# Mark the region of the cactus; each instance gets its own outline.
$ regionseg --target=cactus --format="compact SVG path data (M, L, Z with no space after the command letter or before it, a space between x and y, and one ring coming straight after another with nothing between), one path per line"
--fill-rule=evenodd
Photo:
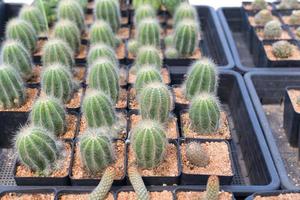
M111 47L115 48L117 45L117 41L116 37L108 23L102 20L98 20L91 26L90 33L90 40L91 44L102 43L109 45Z
M282 32L282 30L280 22L276 20L271 20L273 21L270 21L265 25L264 30L264 37L270 39L279 38L281 36Z
M155 66L158 70L160 70L162 66L162 59L159 50L152 46L144 46L140 48L139 49L139 50L136 57L135 66L138 70L143 66L146 65L151 65Z
M300 27L297 28L295 33L298 38L300 38Z
M192 127L196 132L201 133L213 133L217 131L219 127L220 115L220 108L219 103L217 99L214 95L206 93L201 93L201 94L197 96L192 100L191 105L189 109L189 116L191 123Z
M88 80L87 80L89 87L94 89L101 90L109 96L113 102L114 103L118 102L119 90L119 78L117 66L116 66L109 60L105 58L99 58L99 59L95 61L93 65L89 68L88 76Z
M183 20L176 26L175 30L174 41L175 47L177 50L180 56L184 57L192 55L197 47L199 42L199 28L197 22L192 20Z
M32 63L31 56L27 49L26 49L22 43L15 40L7 40L9 41L5 41L2 47L1 54L1 59L4 63L12 66L13 67L17 69L21 76L24 80L28 80L32 75Z
M137 54L139 47L139 45L137 41L138 40L132 39L128 41L128 49L129 53L134 54L132 55L136 55L136 52Z
M132 164L128 167L128 176L132 186L133 186L135 193L136 193L139 200L150 200L149 194L141 176L138 171L136 166Z
M53 36L56 38L58 38L66 42L70 46L74 53L75 52L79 52L79 48L81 43L81 36L80 31L74 22L71 21L66 19L64 21L64 19L59 21L55 24L53 32Z
M174 38L173 34L169 34L171 35L167 35L164 39L164 43L167 48L169 47L173 47Z
M6 39L13 39L21 42L25 47L28 51L32 52L35 50L36 46L37 38L37 34L31 24L24 20L15 18L9 21L6 27L6 33L5 31Z
M87 7L88 3L88 0L77 0L83 9L85 11Z
M168 47L165 51L165 57L168 59L175 59L179 57L179 54L176 48L172 47Z
M187 144L186 149L186 156L188 161L193 165L200 167L206 167L209 163L209 158L207 154L201 146L201 144L197 142L191 142Z
M160 8L161 4L161 0L133 0L133 4L132 2L134 9L138 9L141 6L147 4L151 5L155 10L158 10Z
M173 15L177 8L180 4L180 3L184 1L185 0L162 0L162 3L167 10L171 15Z
M194 21L198 21L197 12L194 6L190 5L188 2L184 2L180 4L175 11L173 19L174 19L174 27L176 27L182 20L189 19Z
M101 127L105 126L110 127L114 125L116 121L116 116L115 111L114 111L112 102L110 99L104 92L100 91L90 90L86 95L83 101L83 107L82 105L83 113L83 114L87 122L88 126L94 128Z
M208 178L207 186L206 187L205 200L218 200L219 198L219 189L220 191L219 178L217 176L213 175Z
M134 21L135 25L138 25L143 19L150 18L154 18L156 17L156 13L152 6L148 4L145 4L140 6L135 10Z
M43 16L44 20L45 21L47 25L50 24L52 24L56 19L56 8L58 1L59 0L34 0L33 5L37 7L39 9ZM47 27L48 30L48 26Z
M15 145L18 155L18 157L22 163L28 167L32 170L42 172L51 168L51 167L58 158L59 152L58 144L48 131L42 128L33 126L27 126L29 127L22 128L17 135Z
M299 5L297 0L281 0L281 2L278 6L278 9L295 9L299 8Z
M38 34L45 32L48 28L47 27L48 25L43 17L42 13L41 12L37 7L33 6L23 6L19 13L19 18L20 18L26 21L32 25L32 26Z
M56 98L50 97L42 97L44 98L39 98L34 104L31 111L30 116L31 122L36 126L44 127L46 129L52 132L57 136L64 133L66 129L66 114L63 106Z
M115 53L113 49L109 46L105 44L99 43L94 45L90 48L87 58L88 66L91 66L97 59L102 58L106 58L112 62L114 66L119 66L118 58L117 58Z
M60 1L58 5L57 14L59 20L62 19L68 19L76 24L79 29L79 30L83 30L85 28L84 21L84 12L82 7L79 2L72 0L62 0L64 1Z
M52 64L59 63L63 65L64 65L70 69L74 66L75 61L74 60L74 53L68 44L64 41L60 39L51 39L46 42L43 48L42 56L42 60L43 66L47 67L48 66Z
M267 9L268 3L264 0L254 0L251 4L253 10L258 10Z
M136 78L135 85L136 93L139 94L144 87L148 84L154 82L162 82L163 80L160 74L160 70L159 72L155 67L149 65L148 67L148 65L143 67L138 71Z
M154 120L161 123L165 123L167 122L169 118L169 114L173 107L173 102L172 95L167 86L162 83L156 82L148 84L144 89L142 89L139 95L139 103L140 107L141 115L143 119L149 119Z
M114 179L114 178L116 174L116 169L113 167L108 167L104 172L104 173L101 179L99 184L98 185L89 196L88 199L89 200L105 200L107 195L109 191L112 186Z
M218 79L218 74L216 65L209 59L207 58L203 58L203 59L196 61L191 67L190 71L188 72L187 79L185 82L185 95L187 99L192 100L192 98L199 94L203 92L211 93L215 93L216 91Z
M291 44L287 41L279 41L272 44L272 53L273 53L275 57L280 58L287 58L291 56L292 56L293 52L293 45Z
M26 98L25 87L24 88L22 79L17 71L12 67L8 65L2 64L0 67L0 92L1 90L0 97L0 108L3 109L8 109L12 108L19 107L23 104Z
M263 26L268 22L272 20L273 20L273 16L271 12L272 11L266 10L268 9L264 9L260 11L254 16L254 22L258 25Z
M43 70L41 78L41 87L43 92L49 96L53 96L66 103L70 100L73 94L73 87L72 76L68 69L64 65L58 64L52 64L54 65L50 65Z
M290 17L289 23L293 25L300 24L300 11L299 10L295 10L293 11L292 12L292 13Z
M116 33L117 33L120 27L121 23L121 18L119 2L115 0L97 0L95 4L94 14L96 19L99 20L103 20L107 22L111 27L115 34Z
M144 45L151 45L160 48L160 26L156 19L148 18L143 20L142 20L138 26L137 27L137 40L139 44L139 45L143 46Z
M102 170L115 161L114 148L111 140L109 136L108 135L108 129L102 128L98 128L100 129L87 129L84 133L80 138L79 142L79 146L80 150L81 160L84 166L90 173L95 174L102 171Z

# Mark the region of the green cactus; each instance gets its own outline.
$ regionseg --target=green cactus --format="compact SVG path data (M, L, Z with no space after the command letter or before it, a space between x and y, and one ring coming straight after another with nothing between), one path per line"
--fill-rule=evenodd
M289 23L293 25L300 24L300 11L299 10L295 10L293 11L292 12L292 13L290 17Z
M138 51L139 47L138 41L134 39L132 39L128 41L128 45L127 43L129 53L134 54L132 55L136 55Z
M148 18L143 20L138 24L137 29L137 40L140 46L147 45L151 45L160 48L160 26L157 20L152 18Z
M44 93L50 96L56 97L57 98L65 103L69 101L71 98L73 94L73 89L74 89L72 80L72 76L70 72L66 66L59 64L52 64L54 65L50 65L43 70L41 77L41 88Z
M273 53L275 57L280 58L287 58L291 56L292 56L293 52L293 45L291 44L287 41L278 41L272 44L272 53Z
M76 0L78 3L79 1L79 3L82 7L85 12L86 9L88 4L88 0Z
M115 35L113 32L113 31L108 23L102 20L98 20L91 26L90 33L90 41L92 45L99 43L103 43L108 45L111 47L115 48L117 45L117 40Z
M59 2L57 10L57 15L59 20L64 19L68 19L71 21L75 22L79 30L83 30L85 28L84 21L84 12L82 7L79 2L72 0L64 0Z
M155 66L160 71L163 64L161 55L159 50L152 46L142 46L139 50L136 57L135 63L135 67L136 67L138 71L142 66L149 65Z
M19 74L14 68L9 65L2 64L1 66L0 64L0 92L1 90L0 97L0 108L3 109L7 109L19 107L23 104L26 98L26 94L22 79Z
M217 99L214 95L207 93L201 93L201 94L197 96L192 100L191 105L189 109L189 119L190 117L192 127L196 132L201 133L213 133L217 131L219 127L220 115L220 107L219 103Z
M59 154L59 150L57 142L55 140L48 131L42 128L33 126L27 126L29 127L22 128L17 135L15 145L18 155L18 157L22 163L32 170L36 171L41 172L51 169L51 167L58 158Z
M147 85L142 89L139 95L138 100L139 102L141 115L143 119L149 119L154 120L161 123L165 123L168 121L170 112L172 110L173 106L173 102L172 95L167 86L162 83L158 82L154 82Z
M54 38L55 39L48 40L45 44L42 51L42 62L44 67L46 67L53 64L59 63L63 65L64 65L70 69L74 66L75 61L74 60L74 53L68 44L64 41L63 40Z
M143 19L150 18L154 18L156 17L156 13L152 6L148 4L144 4L140 6L135 10L134 21L135 25L138 25Z
M150 65L146 65L148 66L144 66L139 70L138 71L136 78L135 85L136 93L139 94L140 94L141 90L148 84L154 82L162 82L163 80L161 76L160 71L159 71L154 67Z
M176 27L182 20L189 19L194 21L198 21L198 17L197 12L194 6L190 5L188 2L184 2L180 4L175 11L173 19L174 21L174 27Z
M139 200L150 200L150 197L146 187L141 176L138 171L136 166L132 164L128 167L128 176L132 186L135 192L136 193Z
M169 34L171 35L167 35L164 39L164 43L167 48L169 47L173 47L174 38L173 34Z
M282 30L280 22L276 20L271 20L273 21L270 21L265 25L264 30L264 37L270 39L279 38L281 36L282 32Z
M277 6L279 10L280 9L298 9L299 7L299 5L297 0L281 0L280 4Z
M23 6L19 13L19 18L20 18L26 21L32 25L32 26L38 34L43 33L48 29L47 27L48 25L43 17L43 15L39 9L37 7L33 6L29 6L25 5L26 6Z
M273 16L271 12L272 11L266 10L268 9L264 9L260 11L254 16L254 21L256 24L257 25L263 26L268 22L273 20Z
M32 110L30 114L30 118L32 123L36 126L43 127L48 130L52 132L57 136L64 133L66 129L66 114L63 106L56 98L50 97L42 97L44 98L39 98L34 104L32 107Z
M115 34L116 33L117 33L120 27L121 23L121 18L119 2L115 0L97 0L95 3L94 15L97 20L103 20L107 22L111 27Z
M218 200L219 198L219 193L220 189L219 178L217 176L213 175L208 178L207 186L206 187L205 200Z
M203 92L211 93L215 93L217 88L218 76L217 66L209 59L207 58L203 58L203 59L196 61L191 67L184 85L185 89L185 95L187 99L192 100L192 98Z
M95 61L93 65L89 68L88 77L87 84L88 82L89 87L94 89L101 90L109 96L113 102L114 103L118 102L119 92L119 81L118 66L115 66L111 61L106 58L99 58L99 59Z
M156 10L158 10L160 8L161 4L161 0L133 0L133 4L132 2L134 9L138 9L141 5L149 4L150 5Z
M15 18L11 20L10 20L7 25L6 27L6 31L5 33L6 39L11 39L19 41L23 44L28 51L32 52L35 50L36 46L37 38L37 34L31 24L24 20L16 18Z
M87 129L81 137L80 136L79 144L81 159L81 161L84 166L90 173L95 174L102 171L104 169L109 165L115 161L114 148L111 139L108 134L109 130L109 129L104 128L101 128L97 129Z
M162 0L162 3L169 13L172 15L174 14L177 8L180 4L182 2L186 0Z
M98 185L89 196L88 199L89 200L105 200L107 195L109 191L112 186L114 179L114 178L116 174L116 169L113 167L108 167L104 172L104 173L101 179L99 184Z
M113 126L116 122L117 117L116 116L112 101L111 100L104 92L100 91L90 90L86 95L83 101L83 107L82 105L83 113L89 127L96 128L105 126L109 127Z
M196 142L191 142L186 145L186 157L189 162L193 165L200 167L206 167L209 163L209 157L203 148L202 148L200 143Z
M1 50L1 60L6 64L10 65L16 69L24 80L27 80L32 77L32 63L31 56L27 49L26 49L22 43L15 40L8 40L4 42L4 43Z
M179 54L176 48L172 47L168 47L165 51L165 57L168 59L175 59L179 58Z
M56 38L58 38L66 42L70 46L74 53L75 52L79 52L79 50L81 42L81 36L80 31L74 22L71 21L66 19L62 19L55 24L53 31L53 36Z
M88 66L92 66L94 62L100 58L106 58L110 60L113 64L115 66L119 66L119 62L115 52L114 49L107 45L105 44L99 43L92 46L91 47L87 56L87 60Z
M43 16L44 20L45 21L47 25L50 24L52 24L56 19L56 7L58 3L58 0L34 0L33 5L35 6L39 9ZM48 26L47 27L48 30Z
M251 4L253 10L258 10L267 9L268 3L264 0L254 0Z

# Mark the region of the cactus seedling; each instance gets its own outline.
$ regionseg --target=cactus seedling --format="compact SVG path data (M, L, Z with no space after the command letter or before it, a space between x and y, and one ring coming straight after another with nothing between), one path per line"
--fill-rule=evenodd
M159 71L154 67L152 66L144 66L139 70L137 74L136 79L135 86L136 92L138 95L141 91L147 84L155 82L161 82L163 81Z
M219 189L220 191L219 178L217 176L213 175L209 177L208 180L206 188L205 200L218 200L219 198Z
M89 66L91 66L94 62L100 58L106 58L112 62L114 66L119 66L119 63L113 48L107 45L102 43L100 43L93 45L90 49L87 57L87 61Z
M266 10L268 9L264 9L260 11L254 16L254 20L257 25L261 25L263 26L268 22L272 20L273 20L273 16L271 12L272 11Z
M138 171L136 166L133 164L131 164L128 168L128 173L129 179L139 200L150 200L150 198L146 187L141 176Z
M160 8L161 4L161 0L133 0L133 5L134 9L138 9L141 6L147 4L151 5L155 10L158 10Z
M258 10L267 9L268 4L267 3L265 0L254 0L251 4L253 10Z
M38 34L45 32L48 28L47 27L48 25L45 20L42 13L41 12L37 7L33 6L23 6L21 10L20 9L19 17L24 20L31 24L35 30Z
M194 6L191 5L187 2L182 2L177 8L174 15L174 27L176 27L181 21L185 19L189 19L194 21L198 21L197 12Z
M156 13L152 6L148 4L144 4L140 6L135 10L134 21L135 25L138 25L143 19L150 18L154 18L156 17Z
M295 9L299 8L299 5L297 0L281 0L281 2L278 6L278 9Z
M281 36L282 32L282 30L280 22L276 20L271 20L273 21L270 21L265 25L264 30L264 37L267 38L271 39L278 38Z
M149 18L145 18L147 19L142 20L137 27L137 39L138 43L140 46L147 45L151 45L155 47L160 47L160 26L157 20L155 19Z
M166 58L171 59L175 59L179 57L179 54L176 48L172 47L168 47L165 51L165 54Z
M273 43L272 48L272 53L273 53L275 57L280 58L287 58L291 56L292 56L293 52L293 45L291 44L287 41L280 41Z
M137 41L138 40L132 39L128 41L128 49L129 53L134 54L132 55L136 55L136 52L137 54L139 47L139 45Z
M143 66L146 65L151 65L155 66L158 70L160 70L162 66L162 59L159 50L152 46L142 46L139 50L136 57L135 66L138 70Z
M293 25L298 24L300 24L300 11L299 10L296 10L292 11L292 13L290 17L289 23Z
M207 154L203 148L202 148L200 143L196 142L191 142L187 144L186 149L186 156L188 161L192 164L199 167L206 167L209 163L209 158Z
M90 40L91 44L103 43L108 45L114 48L116 47L118 43L116 37L111 28L109 24L103 20L98 20L91 26L90 33Z

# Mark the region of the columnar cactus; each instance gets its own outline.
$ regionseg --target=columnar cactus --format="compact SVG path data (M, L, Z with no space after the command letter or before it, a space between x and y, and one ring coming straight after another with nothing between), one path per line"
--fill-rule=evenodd
M41 12L37 7L33 6L23 6L19 13L19 18L20 18L26 21L32 25L36 32L37 33L39 34L44 32L48 29L47 27L48 25L44 18L42 13Z
M108 23L102 20L98 20L91 26L90 33L90 40L91 44L102 43L106 44L114 48L117 46L117 41L116 37Z
M28 51L32 52L35 50L36 46L37 38L37 34L31 24L24 20L15 18L11 20L10 20L7 25L6 28L6 34L5 32L6 39L12 39L20 41L28 50Z
M118 102L119 92L119 76L117 66L116 66L109 60L105 58L99 58L99 59L95 61L93 65L89 68L88 77L87 84L88 82L89 87L94 89L101 90L109 96L114 103Z
M0 67L0 92L1 90L0 97L0 108L3 109L8 109L16 107L20 107L24 102L26 98L26 94L22 79L17 71L12 67L8 65L2 64Z
M68 44L64 41L60 39L54 39L56 38L49 40L44 44L42 55L42 60L43 66L47 67L48 66L52 64L59 63L63 65L64 65L70 69L74 66L75 61L74 60L74 53Z
M96 19L99 20L103 20L107 22L111 27L115 34L116 33L117 33L120 27L121 23L121 18L119 2L118 1L106 0L97 0L95 4L94 14Z
M151 83L149 84L143 89L141 91L138 98L140 107L141 115L143 119L149 119L154 120L161 123L165 123L167 122L169 118L169 114L173 107L173 102L172 95L167 86L162 83L156 82L155 83Z
M79 2L72 0L64 0L59 2L57 11L58 19L68 19L76 23L76 24L80 30L83 30L84 28L84 12L82 7Z
M138 25L143 19L150 18L154 18L156 17L156 13L152 6L148 4L144 4L140 6L135 10L134 21L135 25Z
M181 21L185 19L189 19L194 21L198 21L197 11L196 11L195 7L191 5L187 2L184 2L180 4L175 11L173 19L174 19L174 27L176 27Z
M24 80L28 80L32 75L32 63L31 56L27 49L26 49L22 43L15 40L8 40L6 41L5 41L2 47L1 54L1 59L4 63L12 66L13 67L17 69L21 76Z
M258 10L267 9L268 3L264 0L254 0L251 4L253 10Z
M137 74L135 84L135 88L138 95L141 91L147 84L155 82L161 82L163 81L159 71L154 67L152 66L144 66L139 70Z
M297 0L281 0L281 2L278 6L278 9L295 9L299 8L299 5Z
M219 178L217 176L213 175L209 177L208 180L206 188L205 200L218 200L219 198L219 189L220 191Z
M94 62L100 58L106 58L110 60L113 64L115 66L119 66L118 58L116 56L115 52L113 48L105 44L101 43L97 43L91 47L87 56L87 61L89 66L91 66Z
M279 38L281 36L282 32L282 30L280 22L276 20L271 20L273 21L270 21L265 25L264 30L264 37L270 39Z
M290 17L289 23L293 25L300 24L300 11L299 10L295 10L293 11L292 12L292 13Z
M167 10L171 15L173 15L175 11L180 4L180 3L184 1L185 0L162 0L162 3Z
M290 57L293 53L293 45L291 44L287 41L279 41L274 43L273 42L272 49L272 53L273 53L275 57L280 58L286 58Z
M63 106L56 98L50 97L42 97L37 100L34 104L31 111L30 116L31 122L36 126L43 127L48 130L54 133L56 136L64 133L65 132L66 124L66 114Z
M138 70L143 66L146 65L151 65L155 66L158 70L160 70L162 66L162 58L158 49L152 46L142 46L139 50L136 57L135 66Z
M131 164L128 168L128 176L132 186L133 186L135 193L136 193L139 200L150 200L149 194L141 176L138 171L136 166L133 164Z
M115 157L113 144L107 132L108 129L103 129L99 128L101 129L87 129L84 133L80 138L79 143L80 153L81 157L81 161L84 166L90 173L95 174L101 171L109 165L115 161Z
M203 92L212 93L216 92L217 85L218 79L218 74L216 65L209 59L207 58L203 58L203 59L196 61L191 67L190 71L188 72L187 79L184 84L184 89L186 98L190 100L195 96Z
M142 5L147 4L151 5L155 10L158 10L160 8L161 4L161 0L133 0L133 5L134 9L136 9Z
M146 18L139 23L137 27L137 40L140 46L146 45L150 45L161 48L160 47L160 26L157 20L155 19L150 18Z
M192 164L199 167L206 167L209 163L209 157L202 147L201 148L201 144L197 142L191 142L186 145L186 156L188 161Z
M55 24L53 32L53 36L56 38L58 38L66 42L71 47L74 52L78 52L81 42L81 36L80 31L74 22L71 21L66 19L65 21L64 19L59 21Z
M29 126L20 130L16 137L15 145L20 161L29 168L35 171L42 172L50 169L54 163L58 158L59 154L59 150L57 142L55 140L48 131L42 128L33 126Z
M273 16L271 12L272 11L266 10L268 9L264 9L260 11L254 16L254 20L257 25L259 25L263 26L268 22L272 20L273 20Z
M73 94L73 89L74 89L72 80L72 76L70 72L66 66L59 64L52 64L54 65L50 65L43 70L41 77L41 87L43 92L49 96L53 96L66 103L70 100Z
M106 127L110 127L114 125L116 121L117 118L114 110L112 101L111 100L104 92L100 91L90 90L86 95L83 101L83 105L82 107L83 111L83 115L85 118L89 127L96 128L106 126Z
M220 108L219 103L216 97L211 94L205 93L201 93L201 94L195 97L191 103L191 105L189 109L189 119L190 117L192 127L196 132L205 134L206 133L213 133L217 131L219 127L220 115Z

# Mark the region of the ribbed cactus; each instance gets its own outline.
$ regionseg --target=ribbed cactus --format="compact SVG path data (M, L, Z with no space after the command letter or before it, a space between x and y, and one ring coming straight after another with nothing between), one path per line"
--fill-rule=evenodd
M161 0L133 0L133 4L132 2L134 9L136 9L142 5L148 4L152 6L155 10L158 10L160 8L161 4Z
M168 59L174 59L179 58L179 54L176 48L172 47L168 47L165 51L165 57Z
M278 5L278 9L295 9L299 8L299 5L298 0L281 0L280 4Z
M76 24L80 30L83 30L85 26L84 23L84 12L82 7L79 2L72 0L64 0L59 2L57 10L57 15L59 20L64 19L68 19L76 23Z
M191 5L187 2L184 2L180 4L175 11L173 19L174 19L174 27L176 27L181 21L185 19L189 19L194 21L198 21L197 11L196 11L195 7Z
M155 18L156 16L156 12L151 5L147 4L144 4L140 6L135 10L134 21L135 25L138 25L143 19L150 18Z
M63 65L64 65L70 69L74 66L75 61L74 60L74 53L68 44L64 41L60 39L54 39L56 38L49 40L44 44L42 55L42 60L43 66L47 67L48 66L52 64L59 63Z
M172 110L173 106L173 102L172 95L167 86L162 83L156 82L146 85L141 91L139 95L138 100L139 102L141 115L143 119L149 119L154 120L161 123L165 123L168 121L170 112Z
M177 8L180 4L182 2L186 0L161 0L162 2L162 3L167 10L171 15L173 15Z
M70 100L73 94L73 89L74 89L72 80L72 76L67 67L63 65L59 64L52 64L54 65L50 65L43 70L41 78L41 87L43 92L49 96L53 96L66 103Z
M254 0L251 4L253 10L258 10L267 9L268 3L264 0Z
M26 98L25 87L24 88L22 79L17 71L12 67L8 65L2 64L0 67L0 108L3 109L8 109L16 107L20 107L24 102Z
M105 44L99 43L97 43L91 47L87 56L87 61L89 66L91 66L94 62L100 58L106 58L110 60L115 66L119 66L118 58L116 56L115 52L113 48Z
M188 71L187 79L184 84L185 88L185 95L187 99L192 100L192 98L199 94L203 92L212 93L216 92L218 77L217 67L211 60L207 58L203 58L203 59L196 61L191 67L189 73Z
M132 145L135 155L138 166L145 168L152 168L158 165L163 161L165 153L167 143L166 134L163 127L159 123L149 120L143 120L132 130Z
M47 170L49 170L54 163L57 159L59 155L59 151L58 144L48 131L42 128L33 126L29 126L20 130L16 137L15 145L18 155L18 157L22 163L28 167L32 170L40 172Z
M65 132L66 124L66 114L63 106L58 100L58 99L51 97L40 97L34 104L31 111L30 116L31 122L36 126L44 127L46 129L52 132L56 135L59 135L64 133Z
M191 142L186 145L186 156L188 161L192 164L199 167L206 167L209 163L209 157L205 151L204 151L199 142Z
M159 71L154 67L150 65L146 66L144 66L139 70L137 74L135 84L135 88L138 95L141 91L147 84L155 82L161 82L163 81Z
M25 47L28 51L32 52L35 50L36 46L37 38L37 34L32 25L26 21L21 19L15 18L11 20L10 20L7 25L6 28L6 34L5 32L6 39L13 39L21 42Z
M89 127L96 128L105 126L110 127L115 124L116 120L116 116L111 99L103 92L101 91L90 90L86 95L83 101L83 105L82 107L83 111L83 115L85 118Z
M282 30L280 22L276 20L271 20L273 21L270 21L265 25L264 30L264 37L270 39L279 38L281 36L282 32Z
M119 2L115 0L96 0L95 5L94 14L96 19L99 20L103 20L107 22L111 27L115 34L116 33L117 33L120 27L121 23L121 18Z
M292 11L292 13L290 17L289 23L293 25L297 25L295 24L299 25L300 23L300 11L299 10L296 10Z
M147 45L152 45L152 46L160 48L160 26L157 20L152 18L146 18L139 23L137 27L137 40L140 46Z
M135 63L135 67L139 70L142 66L146 65L150 65L154 66L159 70L161 69L162 65L162 58L158 49L152 46L142 46L139 50L136 57Z
M139 47L139 44L137 40L135 39L131 39L130 41L129 39L127 46L129 53L134 54L132 55L136 55L138 51Z
M273 53L275 57L280 58L286 58L290 57L293 53L293 45L288 42L289 41L285 41L281 40L283 41L279 41L272 44L272 53Z
M131 164L128 168L128 175L131 185L132 185L135 192L139 200L150 200L149 194L141 176L138 171L136 166L133 164Z
M218 200L219 198L219 189L220 191L219 178L217 176L213 175L209 177L208 180L206 188L205 200Z
M56 38L58 38L66 42L71 48L74 52L78 52L81 42L81 36L80 31L74 22L71 21L66 19L62 19L55 24L53 31L53 36Z
M212 133L218 130L219 126L220 116L220 108L219 103L216 97L211 94L205 93L201 93L201 94L197 96L192 100L191 105L189 109L189 119L190 117L192 127L196 132L201 133Z
M108 45L114 48L117 46L117 40L115 35L113 32L113 31L108 23L102 20L98 20L91 26L90 33L90 40L91 44L103 43Z
M26 80L32 77L32 63L31 56L27 49L26 49L22 43L15 40L8 40L4 42L4 43L1 50L1 59L4 63L9 65L15 68L20 74L22 78Z
M59 0L50 0L52 1L46 0L35 0L33 3L33 5L37 7L40 11L42 13L43 17L46 22L46 24L52 24L56 19L56 8L58 1Z
M254 16L254 20L257 26L258 25L263 26L268 22L274 19L273 18L271 11L267 10L268 9L264 9L260 11Z
M114 103L118 102L119 92L119 81L118 66L116 66L109 60L105 58L99 58L99 59L95 61L93 65L89 68L88 77L87 84L88 82L89 87L94 89L101 90L109 96Z
M109 191L112 186L114 179L114 178L116 174L116 169L113 167L107 167L104 172L102 177L101 178L100 182L98 185L89 196L88 199L89 200L105 200L107 195Z
M165 48L172 47L173 47L174 38L173 34L168 34L170 35L165 36L164 41L164 45L167 47Z
M176 26L175 30L174 41L175 47L180 55L184 57L192 55L197 47L199 42L199 28L197 22L198 21L190 20L183 20Z
M19 18L20 18L26 21L32 25L36 32L37 33L39 34L44 32L47 31L48 28L47 27L48 25L43 17L43 15L40 10L36 7L31 5L32 6L28 6L27 5L23 6L19 13Z
M109 165L114 162L115 158L113 144L107 132L108 129L104 129L101 128L97 129L87 129L81 137L80 136L79 144L81 159L81 161L84 166L90 173L95 174L101 171Z

